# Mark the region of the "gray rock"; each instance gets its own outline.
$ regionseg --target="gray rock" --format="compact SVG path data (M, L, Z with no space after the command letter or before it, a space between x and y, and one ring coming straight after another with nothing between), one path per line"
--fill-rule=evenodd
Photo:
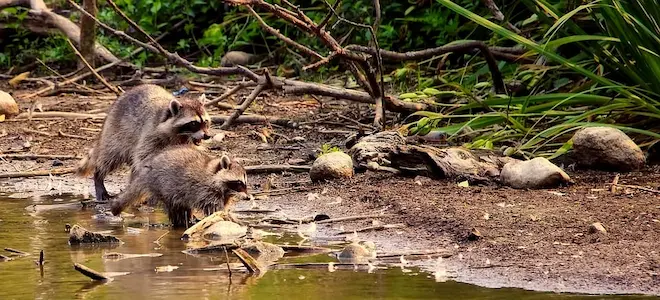
M69 245L89 244L106 243L113 244L118 243L122 243L122 241L114 236L98 233L91 232L81 226L77 224L70 229L69 236Z
M221 241L233 240L245 235L247 232L247 228L240 225L236 223L229 221L220 221L215 223L205 230L203 234L204 238L212 240L223 240Z
M284 250L280 247L276 245L270 243L258 241L243 245L241 248L247 252L252 256L259 261L271 262L276 261L284 256Z
M13 97L9 94L3 91L0 91L0 115L5 115L5 117L10 118L14 116L19 114L19 109L17 104Z
M346 246L337 256L338 260L342 263L366 263L370 260L376 258L376 248L374 243L369 241L365 241L367 242L352 243Z
M241 51L229 51L222 57L221 62L221 67L230 67L238 65L248 65L253 64L259 61L259 56L245 52Z
M354 174L352 157L342 152L332 152L319 156L313 164L310 171L310 178L315 181L343 178L351 178Z
M637 170L643 167L645 163L645 156L641 149L624 133L619 129L608 127L590 127L579 130L573 135L573 147L575 156L579 164L590 168L611 170L618 171L630 171Z
M504 165L500 174L500 178L503 184L516 188L522 189L527 188L533 189L548 188L552 188L564 183L570 182L570 177L561 169L544 158L539 157L526 161L512 161Z

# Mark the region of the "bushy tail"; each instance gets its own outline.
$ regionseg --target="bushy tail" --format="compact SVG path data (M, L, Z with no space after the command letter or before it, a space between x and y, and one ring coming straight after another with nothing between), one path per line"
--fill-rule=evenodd
M95 170L96 152L94 148L91 148L88 152L86 156L82 158L77 167L75 172L77 176L84 177L88 177L92 175Z

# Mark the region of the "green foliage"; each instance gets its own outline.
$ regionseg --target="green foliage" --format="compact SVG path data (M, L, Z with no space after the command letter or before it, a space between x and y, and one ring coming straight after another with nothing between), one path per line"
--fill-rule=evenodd
M457 99L450 109L441 109L444 113L420 112L412 116L418 119L405 126L409 133L423 135L431 133L440 134L451 141L465 141L464 146L471 148L501 148L507 154L530 156L540 155L554 157L563 154L571 147L570 136L577 129L588 126L609 126L618 128L632 135L642 142L651 143L659 139L657 121L660 117L660 103L657 99L660 91L660 29L656 22L660 17L659 1L637 1L603 0L571 8L566 1L530 0L524 1L530 15L523 23L536 25L540 30L533 34L538 41L519 35L472 12L448 0L436 0L459 14L505 38L527 48L530 56L541 55L550 61L546 65L519 66L514 69L500 68L510 81L519 81L529 92L519 98L493 94L488 90L480 90L475 80L462 81L458 87L465 97ZM443 87L457 87L455 83L446 83ZM472 71L477 67L465 67Z
M343 152L341 149L336 146L333 146L329 144L323 144L321 147L319 156L333 152Z

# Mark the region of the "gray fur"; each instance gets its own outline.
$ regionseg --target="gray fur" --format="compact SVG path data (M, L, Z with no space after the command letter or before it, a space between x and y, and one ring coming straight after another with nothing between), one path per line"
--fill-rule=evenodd
M116 215L133 203L148 198L152 201L162 201L172 224L176 227L185 226L191 217L193 209L202 211L208 215L216 211L229 209L233 200L247 196L246 172L241 165L227 156L219 158L210 156L194 148L179 145L170 147L156 155L145 160L133 174L133 179L127 188L112 204L112 212ZM237 188L236 182L240 183Z
M128 91L117 99L110 108L104 124L97 144L81 162L76 173L80 175L88 175L93 174L97 199L106 201L109 197L103 182L106 176L124 164L130 164L132 171L143 160L147 157L170 145L191 144L196 143L203 138L208 138L208 123L210 119L204 108L202 103L198 100L187 99L177 100L171 93L156 85L145 84L136 87ZM176 131L176 127L197 118L204 125L202 133L188 133L184 135Z

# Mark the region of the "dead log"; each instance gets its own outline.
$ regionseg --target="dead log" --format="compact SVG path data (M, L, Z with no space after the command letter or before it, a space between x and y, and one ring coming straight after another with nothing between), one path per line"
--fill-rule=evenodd
M55 13L49 9L43 0L0 0L0 10L9 7L21 6L29 9L28 14L28 18L43 25L43 27L52 27L56 28L77 44L80 45L81 39L81 30L77 25L67 18ZM94 49L97 57L104 61L111 62L118 62L121 60L115 56L106 48L98 43L94 43Z

